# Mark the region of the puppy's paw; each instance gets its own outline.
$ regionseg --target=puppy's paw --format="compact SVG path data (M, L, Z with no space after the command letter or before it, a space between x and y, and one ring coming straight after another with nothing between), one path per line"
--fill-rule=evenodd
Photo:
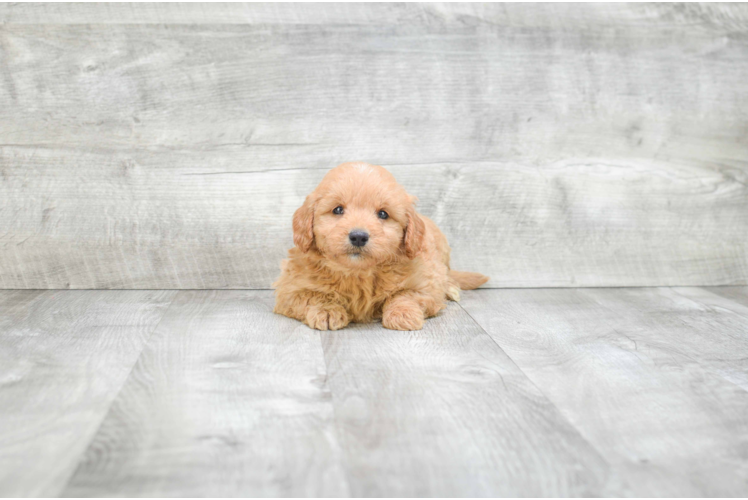
M458 302L460 301L460 288L454 285L450 285L446 293L447 298L450 300Z
M417 330L422 329L424 322L424 315L420 308L414 307L395 306L389 308L384 311L382 319L382 323L385 328L404 331Z
M338 330L348 325L350 320L346 311L342 306L333 304L322 306L313 306L309 308L306 314L306 324L312 328L319 330Z

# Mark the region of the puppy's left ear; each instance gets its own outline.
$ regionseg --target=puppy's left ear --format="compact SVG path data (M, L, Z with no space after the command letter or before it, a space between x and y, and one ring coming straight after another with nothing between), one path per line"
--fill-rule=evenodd
M405 252L408 258L411 259L415 258L421 248L425 231L425 225L422 219L416 211L412 204L407 211L407 225L405 231L403 242Z
M295 211L292 224L293 228L293 236L294 244L300 248L305 253L309 251L314 240L313 224L314 216L314 209L315 201L312 195L309 195L302 206Z

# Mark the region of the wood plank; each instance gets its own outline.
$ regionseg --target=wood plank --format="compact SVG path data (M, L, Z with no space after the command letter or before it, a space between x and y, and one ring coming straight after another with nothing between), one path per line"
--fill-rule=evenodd
M291 215L324 174L327 167L271 170L241 165L234 154L89 152L69 154L68 150L4 148L0 161L5 176L0 183L0 220L7 231L0 239L0 288L269 288L279 273L279 264L292 244ZM748 184L741 180L748 172L728 165L703 167L687 162L620 161L615 164L567 160L540 167L516 162L465 164L397 165L388 167L410 192L420 197L419 210L436 221L450 240L454 269L479 271L492 277L488 287L686 285L748 282ZM258 153L265 162L271 155Z
M0 496L56 496L69 478L150 335L165 311L174 293L166 291L2 291L0 295Z
M748 463L745 459L744 444L748 438L748 392L715 372L712 357L735 362L746 356L745 339L736 335L741 327L744 334L748 322L738 323L738 315L711 310L671 289L605 289L539 290L490 290L467 294L461 303L578 430L630 484L636 496L745 496L748 492Z
M678 28L724 29L727 33L742 28L748 24L748 9L743 5L717 4L697 4L675 5L659 3L593 5L595 4L538 4L534 5L474 3L408 3L345 4L335 5L320 3L208 3L204 2L184 3L93 3L89 5L68 2L52 3L0 3L0 24L130 24L134 23L181 24L188 23L237 24L391 24L407 22L415 24L487 24L504 26L539 27L566 27L580 29L642 26Z
M333 412L329 392L325 387L325 366L318 334L298 322L272 314L272 298L268 292L232 291L181 291L138 362L67 487L64 496L348 496L348 491L333 423Z
M588 286L748 284L748 143L745 138L748 70L745 5L554 5L522 6L471 4L250 5L4 4L0 16L0 220L0 262L0 288L267 288L289 243L289 215L326 169L344 160L362 159L392 167L451 237L456 268L474 268L494 277L489 286ZM290 171L294 178L264 170Z
M703 288L713 293L729 299L743 305L748 306L748 287L744 286L724 286L722 287L705 287Z
M560 25L552 28L499 27L478 19L477 23L370 25L346 24L292 25L174 25L146 24L4 25L2 33L3 76L0 87L0 135L6 145L78 147L84 151L106 145L137 149L148 147L173 149L289 147L292 152L303 146L317 146L317 160L381 159L386 164L476 161L526 158L541 163L569 157L602 158L693 158L708 162L746 158L745 117L736 110L748 100L741 84L748 78L747 43L742 37L726 36L724 29L703 29L687 23L679 30L649 26L606 29L604 25L578 31ZM287 166L296 167L296 157L289 157Z
M637 331L627 335L632 341L646 345L653 342L656 347L665 349L671 356L674 350L680 360L697 362L700 366L721 376L748 391L748 308L732 301L696 287L678 287L674 288L630 289L613 290L610 294L603 290L595 294L595 301L609 310L611 319L643 317L641 323L647 322L644 332Z
M678 352L696 361L702 366L748 391L748 307L702 288L688 287L678 287L663 293L664 298L667 302L667 309L658 313L657 326L665 331L663 336L678 335ZM641 310L652 311L646 292L626 295L626 302ZM653 328L652 336L659 335L657 331ZM660 302L658 309L663 308Z
M322 336L328 371L327 383L332 394L339 434L346 456L346 467L353 496L437 497L462 496L594 496L606 494L621 495L626 488L609 474L608 465L580 436L492 340L457 305L453 304L438 317L428 320L421 332L402 332L386 330L379 325L357 325Z

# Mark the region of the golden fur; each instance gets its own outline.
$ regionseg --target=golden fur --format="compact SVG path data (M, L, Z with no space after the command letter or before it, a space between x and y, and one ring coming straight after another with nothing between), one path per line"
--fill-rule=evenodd
M449 270L450 249L445 237L434 222L416 212L414 205L416 198L408 194L385 168L364 163L344 163L328 172L319 185L306 199L293 218L294 247L289 252L289 258L281 262L281 277L274 283L276 298L274 312L303 321L312 328L323 330L336 330L344 327L350 322L369 322L380 317L385 328L400 330L421 330L425 318L433 316L446 307L446 299L459 300L459 289L473 289L489 279L477 273L463 273ZM349 233L355 229L369 232L369 242L360 249L350 244ZM381 209L390 216L383 220L377 215ZM344 208L344 214L334 214L333 210L339 206Z

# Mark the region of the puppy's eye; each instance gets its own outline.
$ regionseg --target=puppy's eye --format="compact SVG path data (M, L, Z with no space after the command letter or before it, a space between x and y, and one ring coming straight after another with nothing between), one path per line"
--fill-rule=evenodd
M342 215L344 212L344 210L342 206L337 206L337 207L333 209L332 213L338 215Z
M389 216L387 212L383 210L380 210L378 213L378 217L383 220L388 219Z

